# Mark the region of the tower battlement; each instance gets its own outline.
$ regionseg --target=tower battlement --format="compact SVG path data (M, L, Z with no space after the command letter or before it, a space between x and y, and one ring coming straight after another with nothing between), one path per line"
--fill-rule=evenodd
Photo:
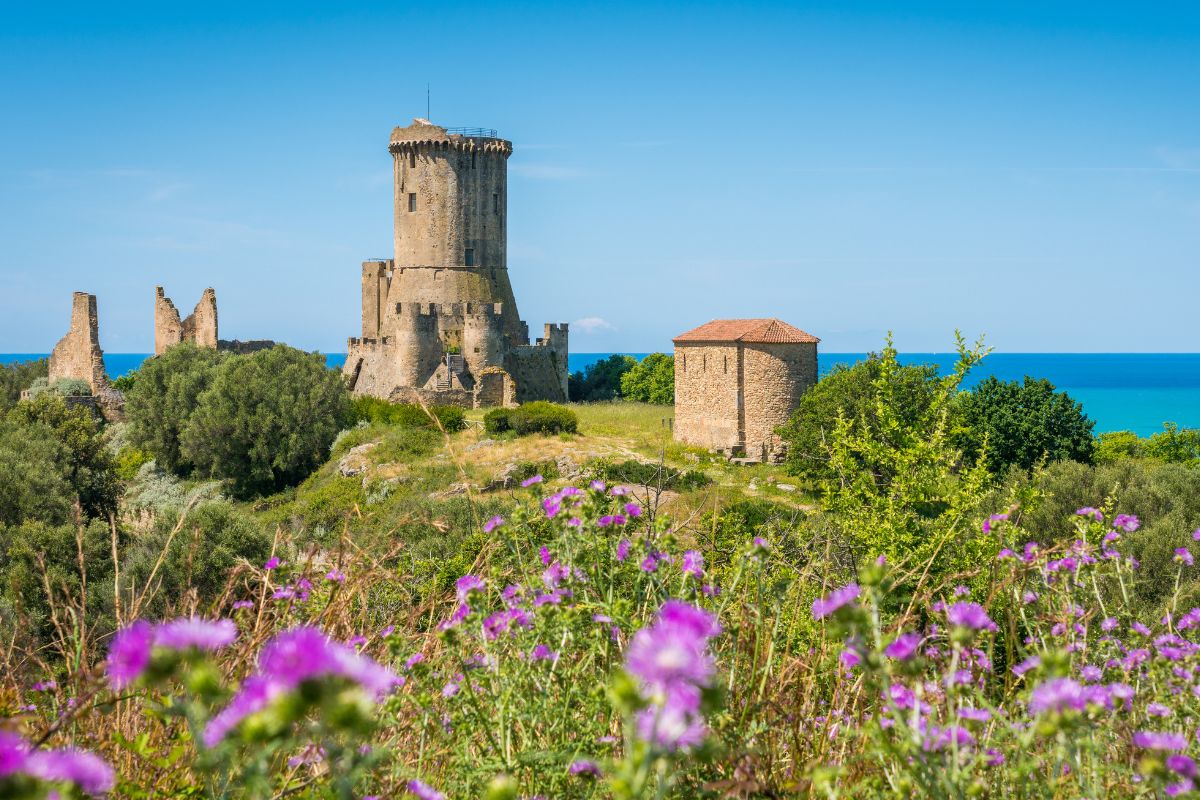
M388 144L394 167L394 258L362 261L362 337L351 341L345 370L355 391L390 398L398 391L475 391L477 404L495 398L566 400L566 324L547 325L544 339L530 346L528 326L520 317L507 270L507 161L513 146L490 129L447 128L416 118L411 125L393 129ZM495 375L513 368L522 374L504 379L511 382L497 389ZM485 373L490 376L485 392L475 378Z

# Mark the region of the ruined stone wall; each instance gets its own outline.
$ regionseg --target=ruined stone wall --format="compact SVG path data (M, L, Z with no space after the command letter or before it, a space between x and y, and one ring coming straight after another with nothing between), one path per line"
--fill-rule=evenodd
M776 429L785 424L798 405L803 394L817 382L817 345L813 343L748 343L744 346L744 394L746 455L750 457L763 457L768 461L780 451L781 445Z
M192 342L199 347L216 349L219 341L215 291L211 287L205 289L192 314L181 323L181 340Z
M552 348L538 345L511 348L505 357L504 368L516 384L515 399L519 404L536 400L548 400L554 402L567 402L567 396L561 379L557 355Z
M536 344L552 351L555 375L562 398L568 397L568 383L569 371L568 362L569 332L567 323L545 323L543 337L538 339Z
M182 342L191 342L200 347L217 349L219 345L217 313L215 291L211 287L205 289L192 314L181 322L179 313L172 301L165 296L163 287L155 286L155 355L160 355L169 348Z
M510 407L516 405L516 387L514 382L507 372L501 367L486 367L477 377L474 402L475 408Z
M57 380L69 378L86 381L94 395L98 395L108 389L109 383L103 361L103 354L99 345L97 305L95 296L82 292L74 292L73 297L70 330L55 346L49 360L48 381L52 383Z
M437 390L424 388L396 387L387 399L396 403L407 403L430 406L438 405L449 406L457 406L468 409L473 408L474 396L472 392L464 389Z
M389 260L373 260L362 262L362 338L377 338L382 335L383 321L387 313L388 291L393 262Z
M160 355L169 348L180 343L182 332L181 318L177 309L171 300L166 297L162 286L155 286L154 326L155 356Z
M678 441L728 453L742 445L740 413L741 349L737 344L677 343L675 347L675 403L674 436Z

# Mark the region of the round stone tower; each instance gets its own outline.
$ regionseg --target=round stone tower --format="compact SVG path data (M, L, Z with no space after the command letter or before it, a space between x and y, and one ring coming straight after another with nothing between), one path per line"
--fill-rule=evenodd
M392 130L389 148L394 160L394 271L390 296L407 302L441 304L459 303L500 304L503 330L511 345L527 344L507 272L506 248L507 160L513 150L510 142L499 138L494 130L444 128L418 118L409 126Z

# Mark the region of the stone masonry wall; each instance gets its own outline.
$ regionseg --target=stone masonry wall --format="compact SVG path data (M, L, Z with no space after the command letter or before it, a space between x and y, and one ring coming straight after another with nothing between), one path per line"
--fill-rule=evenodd
M516 385L515 398L518 404L535 400L548 400L554 402L566 402L567 398L559 372L558 356L552 348L536 345L512 348L507 354L504 367Z
M192 314L181 322L179 313L172 301L165 296L163 287L157 286L155 290L155 355L160 355L169 348L182 342L191 342L200 347L216 349L219 345L216 301L214 288L205 289Z
M728 453L740 444L738 394L740 361L737 344L675 344L675 407L674 436L678 441Z
M804 393L817 382L817 345L813 343L748 343L743 346L743 382L745 441L745 450L748 457L772 460L780 454L781 443L775 431L789 419Z
M94 396L100 394L108 388L109 383L103 361L103 354L98 342L98 316L95 296L82 292L74 292L70 330L56 345L50 357L48 378L50 382L66 378L82 380L88 382Z

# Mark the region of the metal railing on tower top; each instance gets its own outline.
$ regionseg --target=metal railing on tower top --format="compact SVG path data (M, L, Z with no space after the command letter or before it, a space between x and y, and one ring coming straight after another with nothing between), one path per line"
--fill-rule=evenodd
M447 134L464 136L470 138L499 138L498 133L496 129L488 129L476 127L449 127L445 129Z

